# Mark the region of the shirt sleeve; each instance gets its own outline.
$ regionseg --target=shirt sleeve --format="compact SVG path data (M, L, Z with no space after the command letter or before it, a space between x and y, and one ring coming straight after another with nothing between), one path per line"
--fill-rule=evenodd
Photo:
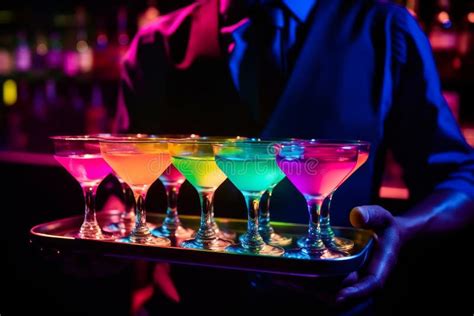
M391 36L392 46L392 73L394 90L393 97L393 103L385 122L385 130L387 145L392 149L395 158L401 165L404 171L404 177L412 198L416 200L425 196L434 190L447 189L463 192L474 199L474 150L465 140L442 94L441 86L430 44L417 22L406 10L400 8L393 20Z

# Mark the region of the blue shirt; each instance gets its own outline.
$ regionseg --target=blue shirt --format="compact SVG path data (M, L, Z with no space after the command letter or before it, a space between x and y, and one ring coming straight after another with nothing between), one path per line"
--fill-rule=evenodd
M418 201L435 190L456 190L474 198L474 151L466 142L442 95L439 78L429 42L416 21L403 7L379 0L339 0L287 1L286 5L293 13L299 29L302 25L305 30L293 64L285 85L261 134L268 137L359 139L371 141L370 159L340 187L334 197L331 217L335 224L348 225L348 214L353 206L374 203L380 185L386 149L390 149L402 167L412 202ZM218 16L218 0L209 0L195 3L158 21L137 34L124 61L122 88L123 103L118 111L128 111L131 129L137 132L219 134L247 134L253 123L248 111L252 107L243 96L243 87L237 83L246 83L251 88L252 68L242 60L229 66L229 53L220 51L222 39L221 27ZM286 179L275 188L272 202L272 218L286 221L307 222L304 198ZM219 196L231 198L226 190L219 190ZM246 36L240 36L241 43L245 54ZM245 27L236 29L245 35ZM304 8L297 6L304 2ZM217 216L227 216L218 212Z

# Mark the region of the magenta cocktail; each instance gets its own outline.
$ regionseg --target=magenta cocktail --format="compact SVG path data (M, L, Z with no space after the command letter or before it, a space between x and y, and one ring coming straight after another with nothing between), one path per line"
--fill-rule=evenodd
M164 186L167 198L167 205L166 216L163 221L161 226L154 229L151 233L155 236L166 237L173 237L179 239L185 239L189 238L194 234L194 230L183 226L179 217L177 208L177 204L180 187L186 180L184 176L174 165L170 165L159 178ZM166 135L159 135L159 137L172 140L183 139L194 139L200 137L195 134L168 134Z
M188 238L192 236L194 232L192 229L183 227L178 215L177 206L177 201L180 188L186 179L173 165L170 165L159 178L165 187L167 198L167 207L166 216L161 226L152 230L152 234L156 236L183 238Z
M307 202L309 217L310 218L309 225L308 234L303 243L301 251L293 252L287 252L284 256L300 258L315 258L341 256L344 254L329 251L325 246L322 239L320 221L321 207L324 200L351 172L354 168L357 162L358 150L356 146L333 143L322 144L312 141L295 141L282 144L276 147L277 153L277 164L289 179L304 196Z
M77 236L80 238L95 239L101 239L108 238L103 233L97 221L94 205L96 191L99 184L112 170L102 157L100 153L100 149L98 139L90 136L55 136L50 138L54 141L55 152L54 157L79 183L83 190L85 202L84 220Z
M111 168L105 161L100 154L90 154L76 155L72 154L74 155L66 156L54 155L54 158L82 185L94 185L101 181L107 175L112 172Z
M345 238L336 236L330 224L330 208L334 193L339 187L341 185L367 161L369 157L370 143L358 140L338 140L337 143L356 146L358 150L358 158L355 166L347 176L331 193L327 198L326 207L323 207L321 211L321 232L323 241L327 247L341 251L348 251L354 247L354 243L352 240ZM330 140L315 140L316 142L324 144L334 142ZM305 240L301 239L297 241L300 245Z

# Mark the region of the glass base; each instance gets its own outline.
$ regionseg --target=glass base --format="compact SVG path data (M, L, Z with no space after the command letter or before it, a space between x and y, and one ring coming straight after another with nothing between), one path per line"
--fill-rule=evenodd
M335 250L344 251L348 251L354 248L354 241L351 240L346 238L339 237L335 237L329 240L325 240L323 239L324 244L329 248Z
M101 240L105 240L114 239L114 236L111 234L104 234L101 228L95 219L94 221L87 222L83 222L80 228L79 232L78 232L74 234L74 238L86 239Z
M184 227L180 225L175 230L171 230L163 226L153 229L151 232L154 236L159 237L173 237L182 239L191 238L195 232L193 229L187 228Z
M263 238L266 243L270 245L283 247L287 246L291 244L293 239L290 237L285 236L275 233L271 233L270 236L266 236L262 235Z
M115 240L118 236L114 234L106 232L102 232L99 234L91 235L87 235L87 236L80 234L82 233L75 231L77 232L70 232L65 234L66 237L70 237L78 239L87 239L96 240L111 241Z
M123 224L119 223L110 223L102 228L103 232L104 232L115 235L116 236L122 237L127 236L132 232L134 227L133 226L128 229L125 228Z
M119 233L121 232L120 223L111 223L103 227L103 231L109 233Z
M337 250L325 249L317 251L309 252L304 249L299 249L301 250L292 250L286 251L283 257L287 258L304 259L308 260L321 259L331 259L342 258L348 256L349 254L344 252L338 251Z
M219 238L230 241L235 241L238 233L230 231L225 231L221 229L219 229L216 233Z
M156 237L150 234L151 235L149 235L145 237L139 237L132 235L130 235L126 237L118 239L115 241L127 243L132 243L144 245L156 246L163 247L167 247L171 245L171 241L167 238L163 237Z
M233 244L231 243L233 242L219 238L215 238L217 239L209 240L204 240L192 239L184 241L180 244L181 247L191 249L209 250L222 251L227 247Z
M217 229L216 232L217 237L224 240L228 241L232 243L236 240L237 236L237 233L232 231L226 231L219 229ZM194 234L190 237L194 237L196 236L196 232L194 232Z
M285 252L283 248L278 247L266 244L261 247L263 248L257 249L252 249L243 247L242 244L238 244L240 245L232 245L226 248L225 249L226 252L240 254L255 254L271 256L282 256Z
M325 246L333 250L339 251L343 251L342 252L351 250L354 246L354 242L351 240L346 238L338 237L334 237L333 239L329 240L323 240ZM297 243L298 247L303 248L304 246L305 237L302 237L297 240Z

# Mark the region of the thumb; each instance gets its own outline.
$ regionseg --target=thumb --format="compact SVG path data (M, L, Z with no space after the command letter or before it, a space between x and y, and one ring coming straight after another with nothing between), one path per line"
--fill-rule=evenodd
M385 209L380 206L376 205L368 205L366 206L360 206L353 208L350 214L350 218L351 224L355 227L359 228L374 229L374 230L383 229L392 224L394 219L391 213Z

